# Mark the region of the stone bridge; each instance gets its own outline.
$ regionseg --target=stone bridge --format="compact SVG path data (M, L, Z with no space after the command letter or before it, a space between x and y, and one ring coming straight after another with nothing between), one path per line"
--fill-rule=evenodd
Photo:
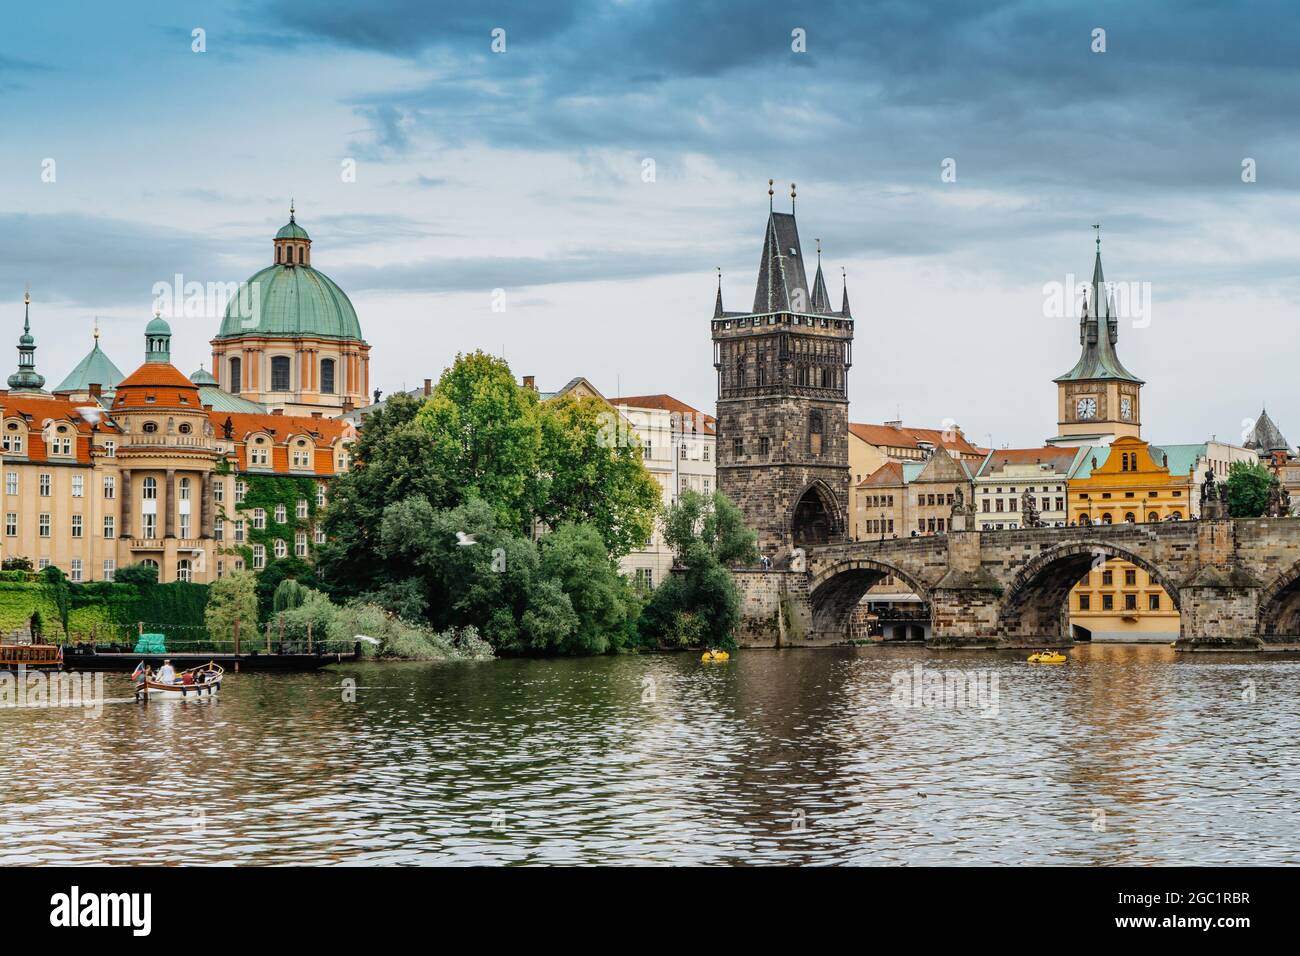
M965 530L923 537L828 544L807 549L804 569L734 572L743 603L740 643L756 646L828 644L866 635L855 633L853 612L868 589L889 574L908 584L930 608L932 646L1041 646L1070 642L1067 595L1095 563L1117 557L1144 569L1164 589L1181 613L1179 647L1187 649L1260 649L1265 642L1300 643L1300 518L1209 520L994 531Z

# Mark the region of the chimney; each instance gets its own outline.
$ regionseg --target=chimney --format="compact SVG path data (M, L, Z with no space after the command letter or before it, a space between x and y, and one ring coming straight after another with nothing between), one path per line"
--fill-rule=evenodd
M423 393L425 397L431 396L432 386L432 382L430 378L425 378L423 384Z
M310 416L315 419L319 419L322 418L322 412L318 411L313 411Z
M342 410L344 414L351 413L354 409L354 405L351 398L344 398L342 404Z
M277 408L270 411L272 415L283 415L283 408Z
M98 383L91 383L89 386L89 394L91 397L98 398L101 394L101 385Z
M205 412L210 412L213 410L213 406L210 404L204 404L203 407Z
M535 376L531 375L523 376L523 387L536 392L535 380Z

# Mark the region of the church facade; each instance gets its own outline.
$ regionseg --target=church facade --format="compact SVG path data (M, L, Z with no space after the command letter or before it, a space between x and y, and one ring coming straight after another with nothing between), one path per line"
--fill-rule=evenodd
M294 279L326 287L337 307L331 316L310 296L276 290L283 279L274 278L262 295L266 323L226 336L227 321L214 341L215 367L229 374L231 361L251 363L223 384L203 368L188 377L172 364L170 325L157 314L144 328L143 362L126 377L101 349L97 332L92 350L52 392L37 369L28 295L24 298L24 329L18 345L18 368L0 394L0 467L5 483L0 553L6 560L26 558L35 569L56 565L75 582L113 579L118 568L139 562L156 566L160 581L210 582L235 569L259 569L279 557L309 560L324 539L319 517L328 500L328 481L346 469L356 426L338 415L365 396L368 351L350 303L338 287L299 272ZM295 257L294 269L310 271L309 239L292 219L276 238L277 257ZM271 502L249 491L264 477L298 479L275 487L293 489L292 497ZM282 372L281 357L291 360L290 389L263 388Z

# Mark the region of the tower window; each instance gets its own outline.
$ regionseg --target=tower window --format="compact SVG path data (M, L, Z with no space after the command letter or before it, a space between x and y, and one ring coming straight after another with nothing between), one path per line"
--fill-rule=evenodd
M298 261L300 264L305 262L305 246L298 246Z
M335 359L327 358L321 361L321 392L327 394L333 394L335 390Z
M815 456L821 454L822 450L823 426L823 417L820 409L813 409L809 414L809 446L810 454Z
M290 378L291 362L288 356L274 356L271 360L271 391L290 391Z
M242 391L242 363L240 358L231 358L229 361L229 380L227 384L227 390L236 393Z

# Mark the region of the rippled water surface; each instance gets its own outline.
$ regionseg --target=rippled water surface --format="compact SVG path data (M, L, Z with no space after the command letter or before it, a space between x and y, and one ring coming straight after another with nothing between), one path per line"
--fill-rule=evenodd
M218 702L108 703L98 718L73 710L0 709L4 745L0 863L459 863L932 864L995 863L1140 864L1293 863L1300 860L1300 662L1269 656L1177 655L1168 647L1081 647L1063 667L1029 667L1022 652L931 652L916 647L740 652L726 665L703 665L688 655L446 665L408 664L338 666L311 675L231 675ZM941 671L982 669L997 675L997 712L895 707L891 679L919 664ZM108 675L108 697L129 697L128 678ZM344 679L356 679L355 703L344 700Z

